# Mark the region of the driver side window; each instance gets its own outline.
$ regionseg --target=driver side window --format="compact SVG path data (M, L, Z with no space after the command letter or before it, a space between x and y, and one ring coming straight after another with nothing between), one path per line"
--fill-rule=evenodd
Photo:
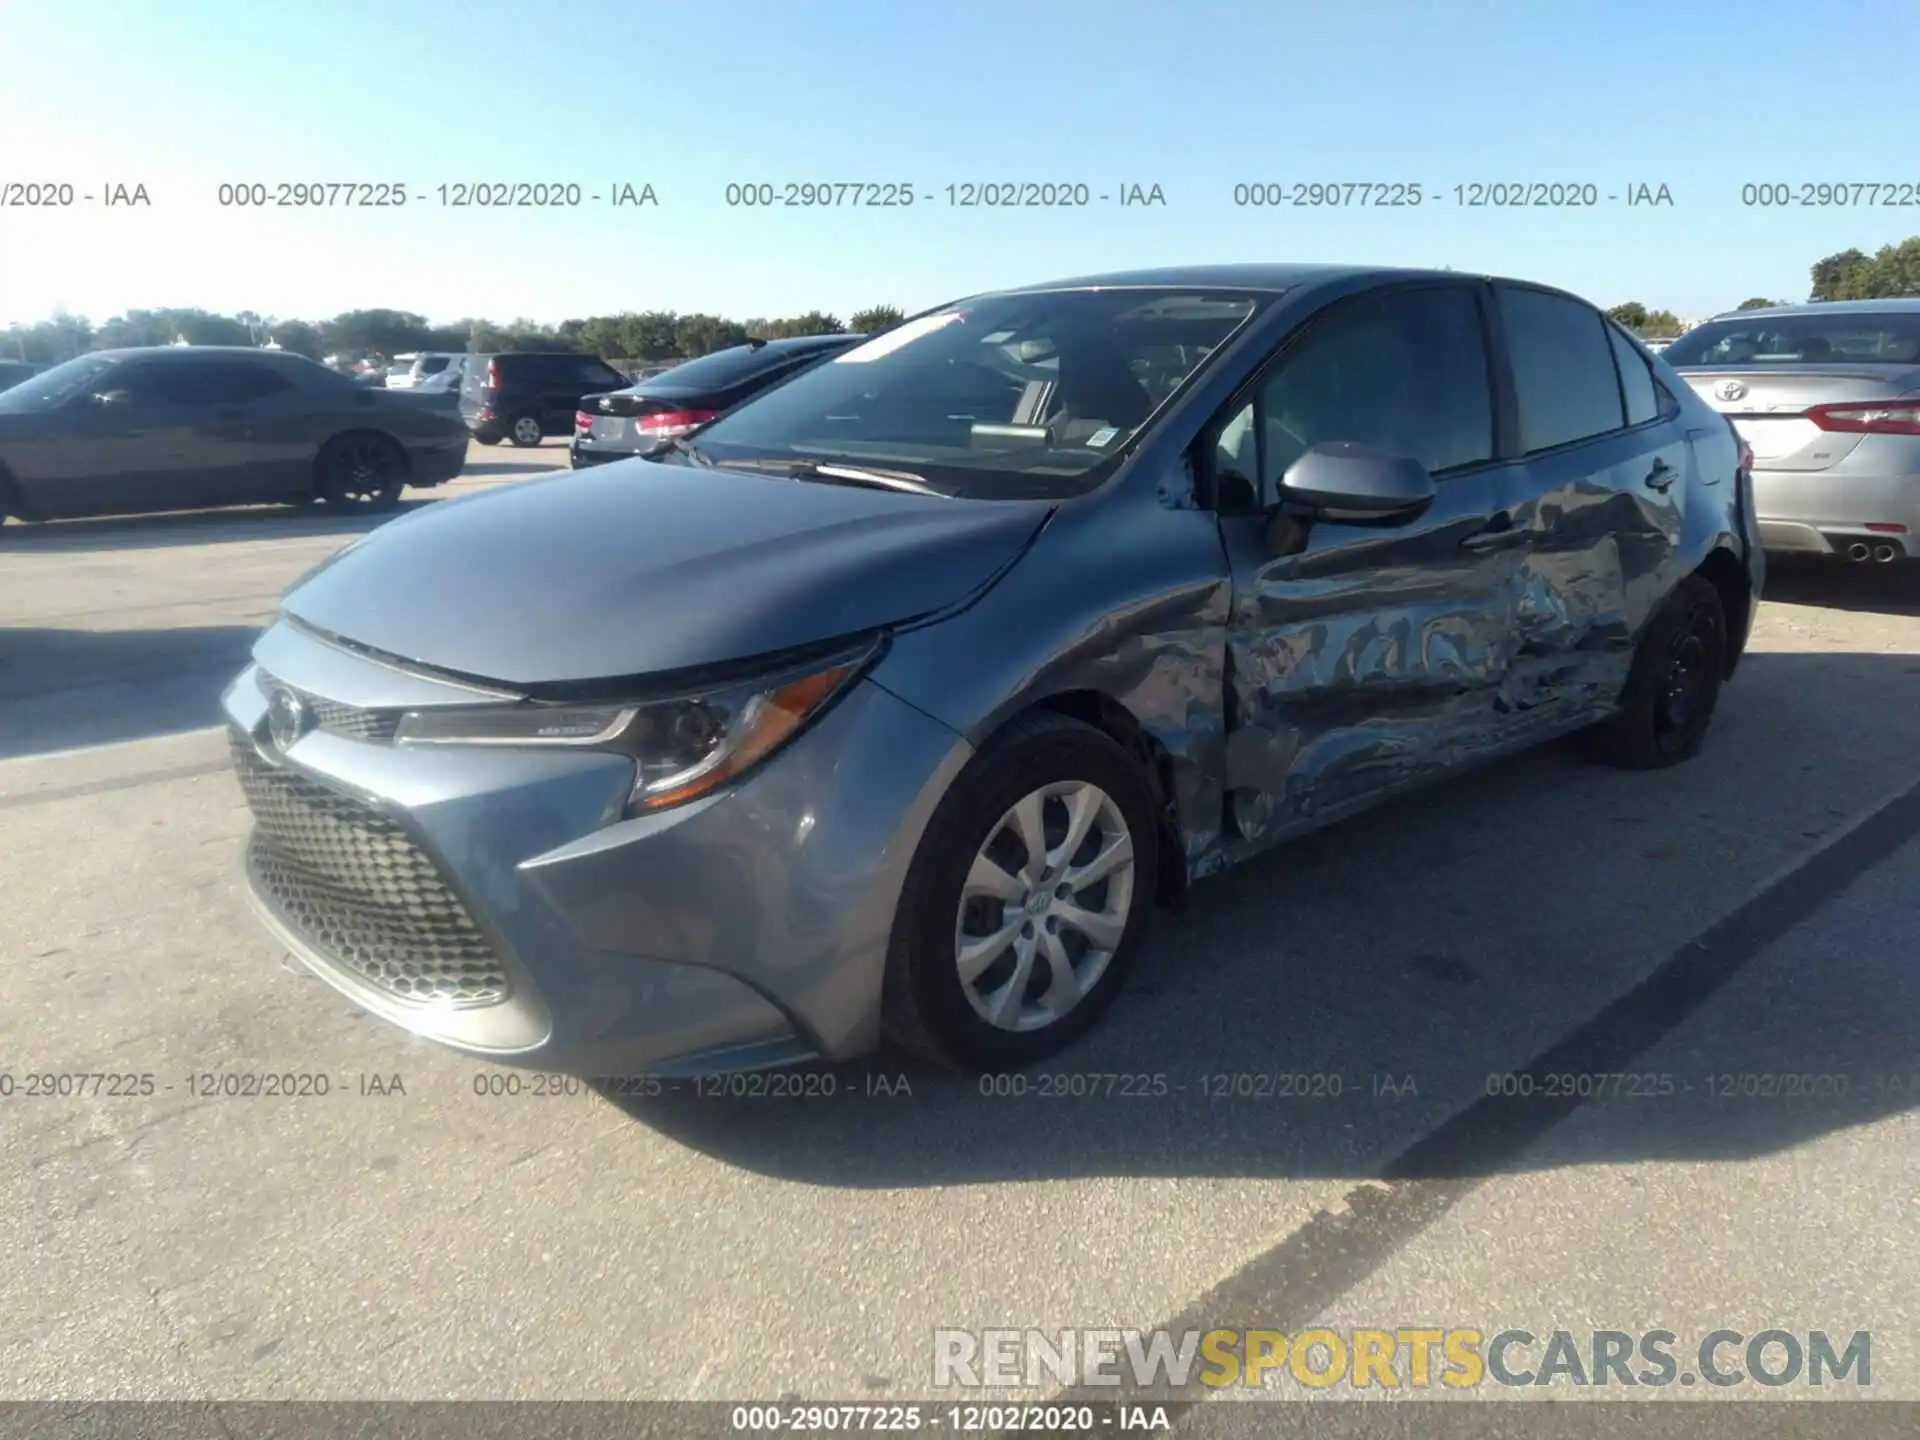
M1342 302L1314 322L1219 432L1214 459L1217 492L1223 508L1266 507L1278 502L1280 477L1313 445L1331 441L1357 442L1418 460L1435 474L1492 459L1494 452L1493 405L1485 337L1475 294L1461 285L1418 290L1378 292Z

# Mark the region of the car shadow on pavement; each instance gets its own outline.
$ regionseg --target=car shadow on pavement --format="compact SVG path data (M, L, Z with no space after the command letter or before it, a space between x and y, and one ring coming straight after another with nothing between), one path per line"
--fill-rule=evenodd
M1887 935L1884 915L1846 921L1855 891L1883 882L1876 865L1920 851L1920 790L1853 832L1846 828L1914 778L1920 737L1920 654L1752 652L1745 658L1701 756L1672 771L1633 774L1591 766L1560 745L1463 777L1295 843L1195 887L1183 914L1158 914L1128 985L1098 1026L1069 1050L1021 1074L959 1078L886 1056L782 1079L744 1077L613 1104L678 1143L745 1169L801 1183L858 1188L909 1188L1107 1176L1327 1178L1475 1176L1546 1165L1730 1159L1773 1152L1910 1108L1920 1097L1920 965L1912 964L1911 921Z
M259 629L247 625L99 631L57 628L0 628L0 759L149 738L218 724L220 691L246 664Z
M1848 611L1877 613L1896 616L1920 617L1920 561L1895 564L1855 563L1815 558L1776 557L1769 560L1766 594L1769 601Z
M309 507L269 506L53 521L37 524L8 523L0 534L0 564L8 555L71 551L102 552L241 542L259 542L314 536L361 534L436 502L437 492L410 492L393 510L385 512L337 511L320 504Z

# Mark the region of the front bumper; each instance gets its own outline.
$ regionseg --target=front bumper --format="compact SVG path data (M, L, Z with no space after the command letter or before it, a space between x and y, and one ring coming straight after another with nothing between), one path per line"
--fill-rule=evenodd
M430 487L453 481L464 471L468 452L468 436L463 432L446 440L417 444L409 452L408 484L417 487Z
M608 753L397 746L354 718L421 704L476 703L475 695L338 650L283 622L269 630L222 702L256 815L246 882L256 911L285 950L367 1011L432 1040L496 1060L588 1075L677 1074L856 1056L877 1045L883 960L905 871L933 807L971 751L959 736L869 681L856 686L792 744L733 788L665 813L622 820L632 762ZM312 698L322 723L280 751L268 740L262 673ZM432 924L434 955L413 965L367 942L374 921L416 937ZM307 808L284 810L276 786ZM448 916L472 927L449 938ZM367 897L388 908L368 921ZM309 870L290 887L287 866Z

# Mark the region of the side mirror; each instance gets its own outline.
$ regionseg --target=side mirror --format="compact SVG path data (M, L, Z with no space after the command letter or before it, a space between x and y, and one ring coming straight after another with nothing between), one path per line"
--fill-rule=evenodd
M1434 479L1419 461L1354 442L1323 442L1312 447L1286 470L1280 481L1281 498L1330 519L1383 520L1411 518L1425 509L1437 495Z

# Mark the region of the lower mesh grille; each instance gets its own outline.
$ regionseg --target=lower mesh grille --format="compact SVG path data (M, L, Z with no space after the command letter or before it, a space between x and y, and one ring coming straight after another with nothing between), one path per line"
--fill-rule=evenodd
M235 767L255 821L247 858L253 882L286 922L311 947L339 967L396 998L417 1003L449 1003L465 1008L496 1004L508 997L509 983L500 958L430 858L397 823L370 806L290 770L268 764L245 736L230 734Z

